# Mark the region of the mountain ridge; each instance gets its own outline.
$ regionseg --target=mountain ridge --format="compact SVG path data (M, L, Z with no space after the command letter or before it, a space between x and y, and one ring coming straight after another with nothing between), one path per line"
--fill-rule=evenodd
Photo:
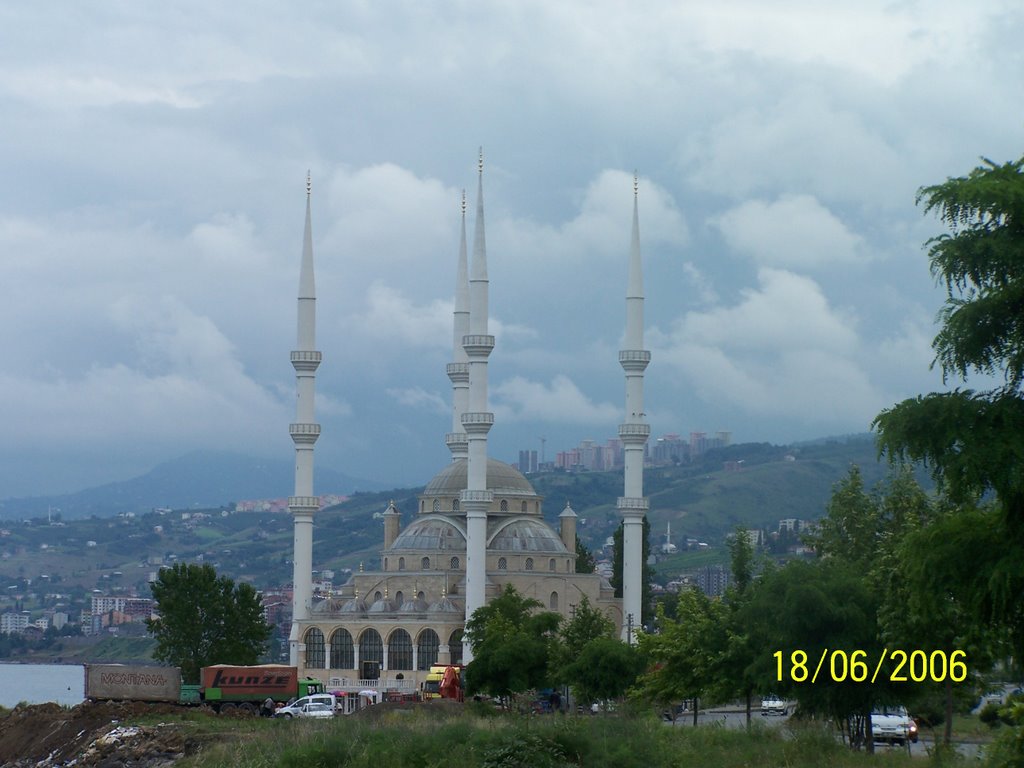
M0 520L43 516L55 512L67 520L93 516L112 516L127 512L142 512L161 507L181 509L215 507L246 499L283 498L293 494L294 482L294 462L225 451L197 450L158 464L147 472L127 480L107 483L66 494L0 499ZM317 487L327 493L348 496L361 491L387 490L388 484L353 477L326 467L318 467L316 473Z

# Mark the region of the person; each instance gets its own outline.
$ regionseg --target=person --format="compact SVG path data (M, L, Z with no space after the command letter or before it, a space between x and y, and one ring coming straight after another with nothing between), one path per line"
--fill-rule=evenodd
M267 697L263 704L262 708L263 712L262 711L263 716L270 717L274 714L276 707L274 700L270 697Z

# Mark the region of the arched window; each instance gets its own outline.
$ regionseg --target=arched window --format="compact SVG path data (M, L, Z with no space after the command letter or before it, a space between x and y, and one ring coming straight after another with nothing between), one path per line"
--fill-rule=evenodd
M420 505L420 512L424 512L425 510L425 501L423 500L421 500Z
M330 668L350 670L354 668L354 650L352 637L348 630L342 628L337 630L331 637L330 648Z
M556 571L556 562L555 558L551 558L549 561L549 571L553 571L552 572Z
M559 611L559 598L557 592L552 592L550 596L549 603L549 609L553 611Z
M383 596L381 592L380 591L376 591L374 595L374 602L377 602L381 600Z
M391 670L412 670L412 643L411 638L406 630L400 628L393 631L389 639L388 648L388 668Z
M384 571L387 571L388 569L388 562L389 562L387 557L385 557L384 560Z
M455 630L450 636L449 640L450 656L452 665L461 665L463 661L463 649L462 640L463 634L462 630Z
M421 561L421 569L426 570L430 569L430 561L429 557L423 557Z
M500 557L498 561L498 569L503 571L507 569L507 561L505 557Z
M509 508L507 499L501 499L499 507L500 511L507 512Z
M460 511L460 502L459 498L454 498L452 502L452 512L456 512Z
M525 571L534 571L534 562L533 558L526 558L525 565Z
M417 600L422 601L426 600L425 599L425 594L422 590L417 593Z
M399 558L398 567L399 571L404 571L405 569L405 560L404 556Z
M525 500L521 502L521 512L526 513L527 511L527 503Z
M395 594L395 598L394 602L396 607L401 607L404 602L404 595L402 591L397 591Z
M320 629L314 627L308 630L305 636L306 654L306 660L305 664L306 668L323 669L325 666L325 653L324 636Z
M425 629L420 634L418 639L417 656L417 665L419 670L429 670L430 667L437 662L440 644L438 635L431 629Z
M536 500L535 505L535 511L538 515L540 512L540 502Z
M457 556L453 556L450 560L450 570L458 570L460 567L460 560Z
M433 502L432 507L432 511L435 512L439 512L440 510L440 500L438 499L434 499Z
M383 645L381 637L375 629L368 628L361 635L359 641L359 651L360 661L363 666L362 674L365 678L368 665L372 668L375 664L378 671L383 661Z

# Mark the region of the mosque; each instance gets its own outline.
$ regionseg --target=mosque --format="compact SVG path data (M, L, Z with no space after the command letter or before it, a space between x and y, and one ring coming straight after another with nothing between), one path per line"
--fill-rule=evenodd
M487 362L495 340L488 332L488 286L481 155L471 269L467 255L465 198L463 202L453 319L453 361L446 366L453 393L452 431L444 437L453 459L423 489L412 522L401 529L401 512L391 503L384 514L380 571L359 571L329 599L314 599L312 592L313 519L319 505L313 491L313 449L321 429L314 416L315 374L322 357L315 344L315 299L309 181L298 299L298 348L290 353L298 389L297 421L289 426L296 453L295 495L288 500L294 524L293 618L289 640L290 663L302 674L320 678L333 690L416 690L432 664L469 664L473 654L462 633L468 617L509 586L568 618L584 598L614 622L624 640L629 639L640 616L642 521L648 505L642 490L643 451L650 432L643 410L643 374L651 355L642 348L643 299L636 182L627 292L626 348L618 354L626 376L626 420L618 427L625 454L625 493L617 502L624 521L624 597L616 598L609 582L595 573L576 573L576 515L568 504L559 516L557 531L543 519L541 498L517 468L487 457L487 436L495 418L487 409Z

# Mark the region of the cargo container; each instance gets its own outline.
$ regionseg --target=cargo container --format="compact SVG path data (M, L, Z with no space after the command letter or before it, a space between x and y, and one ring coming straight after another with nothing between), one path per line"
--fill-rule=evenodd
M201 685L182 684L180 669L175 667L108 664L85 665L85 697L90 700L121 700L178 703L189 705L205 704L219 712L239 709L256 714L269 699L278 704L300 697L324 692L324 684L315 678L299 678L295 667L276 665L247 666L217 665L201 668Z

